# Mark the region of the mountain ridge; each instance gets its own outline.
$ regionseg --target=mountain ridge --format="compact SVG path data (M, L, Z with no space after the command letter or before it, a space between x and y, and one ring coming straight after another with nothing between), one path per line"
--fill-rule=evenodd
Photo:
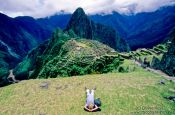
M175 10L175 5L171 6L163 7L153 12L146 12L140 13L133 15L125 15L114 12L112 14L104 15L96 14L98 15L88 15L92 21L93 20L95 22L101 23L101 24L113 27L118 33L118 34L128 42L132 50L134 50L140 48L151 48L156 45L157 45L165 40L168 35L168 34L175 25L174 21L173 21L175 18L174 14ZM65 14L65 18L63 14L62 13L60 18L64 18L64 20L60 21L62 19L59 19L59 20L62 25L66 25L70 19L71 16L69 14ZM59 16L58 17L61 15L55 15L50 17L55 17ZM61 26L61 28L65 28L65 26ZM149 33L149 31L152 31L152 33ZM42 20L45 20L43 17ZM155 25L157 25L157 29L156 27ZM55 18L51 19L54 20L54 19ZM60 25L58 24L57 24L58 26ZM166 28L163 27L167 26L166 27ZM65 19L66 21L64 22ZM153 43L152 41L153 39Z
M130 49L127 43L120 37L119 36L112 27L104 25L97 23L95 23L87 16L82 8L78 8L72 15L68 24L66 27L65 31L72 30L76 33L75 34L83 38L91 39L96 40L108 45L116 50L120 52L128 52Z
M42 19L35 19L31 17L26 16L22 17L11 18L1 13L0 14L0 41L1 39L0 46L0 59L1 61L0 66L1 66L0 70L0 74L5 71L8 73L8 70L14 67L26 55L28 51L35 47L39 44L48 39L54 29L58 27L65 29L67 24L70 19L70 15L68 14L55 15L48 18ZM169 39L168 36L171 30L171 29L175 27L175 16L174 12L175 10L175 6L164 8L155 12L147 13L141 13L136 16L125 16L114 12L114 15L96 16L91 16L89 17L92 21L96 23L96 21L103 24L103 25L112 26L115 30L112 29L112 33L116 33L113 31L117 31L119 35L120 33L121 38L125 38L125 40L129 41L129 45L131 46L132 50L142 47L151 47ZM107 41L103 38L102 43L109 43L109 45L115 47L113 42ZM20 59L16 59L13 53L19 54ZM126 36L127 35L131 36L132 39L128 40ZM97 24L96 27L101 28L101 24ZM134 23L135 27L131 28ZM101 32L100 34L102 35L105 33ZM133 31L129 31L128 29L129 28ZM91 31L91 35L94 36L93 34ZM148 19L143 19L146 17ZM131 23L126 23L129 21ZM137 21L137 23L133 22ZM91 36L88 38L92 38ZM143 24L141 23L146 22Z
M35 47L42 42L49 38L51 32L50 32L46 30L38 24L37 25L36 20L30 17L25 17L11 18L1 13L0 14L0 80L4 78L5 74L8 74L8 71L16 66L26 55L28 51Z

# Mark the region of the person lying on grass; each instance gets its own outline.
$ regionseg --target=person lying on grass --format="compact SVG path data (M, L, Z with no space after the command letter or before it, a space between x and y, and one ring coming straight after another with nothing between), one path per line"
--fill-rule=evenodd
M96 89L97 88L95 88L91 90L90 90L85 87L86 93L86 103L84 109L87 111L91 112L100 111L100 109L94 102L94 93Z

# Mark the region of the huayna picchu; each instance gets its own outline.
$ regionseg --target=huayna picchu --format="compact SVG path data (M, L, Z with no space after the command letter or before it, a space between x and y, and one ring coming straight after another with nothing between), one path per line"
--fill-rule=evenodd
M15 0L4 0L0 5L0 115L89 115L90 113L102 115L139 115L146 114L169 115L175 115L175 21L175 0L169 0L137 0L78 0L74 1L68 0L29 0L25 1Z
M120 52L126 52L130 51L129 45L127 44L125 40L120 37L112 27L103 25L98 23L95 23L91 20L89 18L85 13L83 9L82 8L78 8L73 14L65 30L65 31L72 30L74 31L76 35L80 36L81 38L85 38L93 40L96 40L105 44L111 47Z

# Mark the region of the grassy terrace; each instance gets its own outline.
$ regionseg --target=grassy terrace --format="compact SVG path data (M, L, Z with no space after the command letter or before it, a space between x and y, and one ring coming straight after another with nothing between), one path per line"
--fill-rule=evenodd
M175 84L167 80L165 85L160 85L159 82L163 77L146 71L142 69L138 68L135 72L125 73L113 73L97 75L91 75L72 77L68 78L46 79L39 79L33 80L23 81L19 83L0 88L0 115L30 115L32 114L37 115L41 114L46 115L87 115L92 113L85 112L83 109L85 102L85 95L84 86L91 88L95 86L97 87L95 94L95 98L100 97L102 101L102 111L93 114L102 115L143 115L138 111L147 110L157 111L162 110L167 112L161 114L163 115L175 115L172 113L168 113L167 111L175 112L175 103L167 100L162 97L166 96L173 95L175 88ZM44 82L50 83L48 89L44 89L39 86ZM139 113L131 113L136 111ZM160 115L160 113L156 114Z

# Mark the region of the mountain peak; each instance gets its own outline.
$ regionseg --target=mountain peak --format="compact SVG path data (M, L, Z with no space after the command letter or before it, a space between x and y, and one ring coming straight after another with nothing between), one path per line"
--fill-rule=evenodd
M129 47L126 42L122 39L118 37L114 29L111 27L100 24L98 24L94 22L87 16L82 8L78 8L73 14L65 30L63 31L66 31L73 30L75 34L82 38L90 39L95 40L96 40L109 46L121 52L122 51L129 51Z
M80 7L76 9L72 15L72 19L75 20L83 19L88 18L83 9L83 8Z
M92 38L92 30L91 32L92 28L92 23L91 21L85 13L83 9L81 8L77 8L75 12L73 13L69 22L65 30L66 31L70 30L71 29L79 36L85 38L93 39Z
M73 14L78 14L85 15L85 13L83 9L84 8L78 7L80 8L77 8Z

